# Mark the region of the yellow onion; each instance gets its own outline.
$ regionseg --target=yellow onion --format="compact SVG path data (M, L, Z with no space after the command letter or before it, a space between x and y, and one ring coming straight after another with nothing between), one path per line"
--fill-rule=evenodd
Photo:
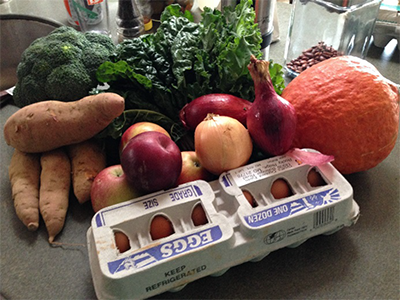
M195 128L195 151L200 162L203 167L213 174L218 175L225 171L240 167L246 164L250 158L253 148L252 140L246 128L238 121L231 117L223 116L212 114L208 114L206 118Z

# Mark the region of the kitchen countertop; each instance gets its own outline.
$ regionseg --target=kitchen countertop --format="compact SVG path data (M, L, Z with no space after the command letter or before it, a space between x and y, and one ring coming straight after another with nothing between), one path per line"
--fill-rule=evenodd
M296 248L285 248L271 253L259 262L250 262L233 267L220 277L205 277L189 284L181 291L174 293L168 292L152 298L157 299L231 299L236 298L259 299L399 299L400 266L399 257L400 242L399 185L400 148L398 140L396 147L387 159L376 167L368 171L345 176L354 188L354 198L360 206L361 215L357 223L332 235L314 237ZM86 242L86 233L93 215L90 204L79 205L75 201L71 201L64 229L57 239L64 246L50 246L47 242L47 234L43 223L38 231L33 233L26 230L14 213L7 170L13 149L6 145L1 131L0 143L1 181L1 216L0 220L1 240L1 297L5 299L95 299L89 266ZM62 0L12 0L0 6L0 13L36 14L68 25ZM399 52L395 44L391 43L383 50L372 45L366 59L375 65L384 76L400 84ZM283 64L283 54L291 5L279 2L277 6L279 24L280 40L271 45L269 57L279 63ZM2 128L6 120L17 108L11 104L1 108L0 120ZM110 1L115 6L116 1Z

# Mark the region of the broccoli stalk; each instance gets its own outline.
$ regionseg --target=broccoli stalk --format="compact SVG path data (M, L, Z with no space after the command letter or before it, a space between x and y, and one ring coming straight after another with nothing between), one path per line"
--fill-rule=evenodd
M111 39L107 36L94 33L83 33L78 31L71 27L63 26L52 31L49 35L37 39L26 49L22 55L21 60L17 68L17 75L18 81L14 90L14 101L17 106L22 107L39 101L48 100L74 101L82 98L88 95L93 88L96 88L99 83L96 77L96 72L99 66L104 62L110 60L115 51L115 46Z

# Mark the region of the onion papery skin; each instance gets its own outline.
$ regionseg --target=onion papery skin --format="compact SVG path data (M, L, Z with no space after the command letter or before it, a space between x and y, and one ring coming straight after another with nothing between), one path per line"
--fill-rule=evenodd
M253 143L247 129L238 121L230 117L210 114L196 127L195 134L195 151L200 162L203 167L213 174L218 175L226 171L240 167L244 165L249 161L253 148Z
M204 120L209 113L235 118L245 126L246 126L247 111L251 107L252 103L251 102L229 94L217 93L200 96L183 107L180 112L180 119L185 128L194 131L198 124Z
M255 99L247 114L247 127L253 141L265 154L274 155L281 155L285 153L290 149L294 139L296 130L297 120L295 109L288 101L278 95L275 91L269 73L269 61L258 60L252 56L251 61L248 68L253 79L255 87Z

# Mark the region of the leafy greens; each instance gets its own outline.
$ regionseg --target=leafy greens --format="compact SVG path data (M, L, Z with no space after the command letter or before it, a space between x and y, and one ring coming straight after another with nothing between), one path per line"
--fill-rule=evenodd
M235 7L227 7L222 11L205 8L200 23L193 22L193 17L189 11L182 12L180 5L174 4L166 7L161 16L161 23L156 33L124 41L118 45L112 61L103 63L97 71L97 79L111 86L108 91L118 93L126 99L126 114L146 116L148 121L158 122L163 118L163 123L170 122L169 128L173 128L172 136L176 141L184 134L179 119L179 112L183 106L201 95L212 93L228 93L250 101L254 101L254 84L247 68L252 53L258 58L262 57L261 46L261 34L255 21L255 15L251 0L243 0ZM123 115L110 125L101 135L117 137L128 127L130 118ZM278 93L282 92L284 86L281 66L271 63L270 68L274 70L273 82Z

